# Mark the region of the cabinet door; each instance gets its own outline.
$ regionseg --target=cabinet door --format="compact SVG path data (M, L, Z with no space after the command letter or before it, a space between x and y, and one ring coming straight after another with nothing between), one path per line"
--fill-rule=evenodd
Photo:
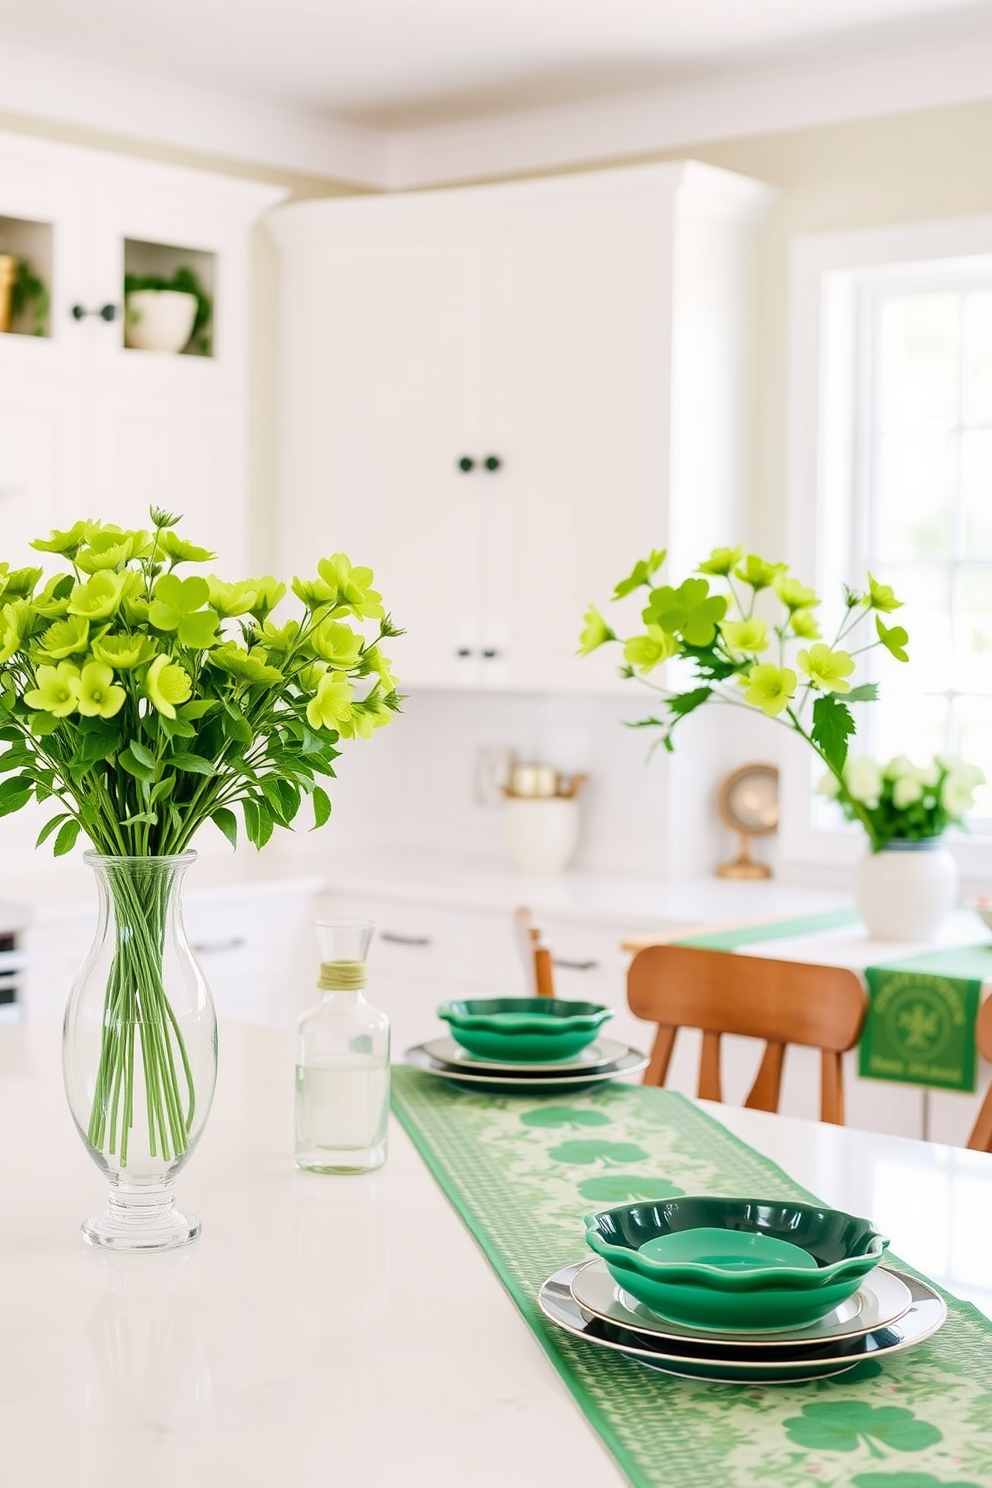
M152 504L184 517L181 535L218 553L221 574L236 580L247 574L247 535L243 502L245 480L242 418L236 402L175 396L150 399L119 386L101 389L87 401L87 433L91 457L85 464L90 477L83 504L106 521L146 529Z
M491 265L493 283L485 301L492 317L484 404L488 438L505 462L486 492L486 644L501 653L501 684L584 690L614 684L618 655L574 656L585 607L602 603L639 553L664 544L668 438L669 246L649 219L627 224L587 221L540 225L505 236Z
M400 243L388 254L370 244L368 253L340 256L321 247L288 253L283 291L286 318L283 499L295 515L283 537L285 562L292 573L312 574L318 556L344 549L355 562L371 566L394 620L410 634L389 647L402 682L426 685L472 679L482 638L479 625L479 519L483 484L476 470L463 474L456 463L463 454L476 459L476 359L479 256L473 244L455 236L423 247Z
M64 525L78 517L80 454L78 413L71 389L63 388L53 379L38 387L32 380L5 379L0 380L0 560L14 566L53 566L53 555L37 553L28 546L33 539L46 536L53 527Z

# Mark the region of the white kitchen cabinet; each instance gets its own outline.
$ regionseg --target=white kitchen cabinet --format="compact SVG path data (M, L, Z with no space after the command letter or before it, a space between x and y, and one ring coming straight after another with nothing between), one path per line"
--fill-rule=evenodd
M236 576L247 562L247 401L249 232L252 222L285 194L277 188L20 137L0 136L0 249L26 255L49 286L51 303L43 335L0 334L0 527L5 561L31 562L28 540L83 515L126 524L146 524L150 503L185 514L187 535L221 552L225 569ZM183 262L193 266L214 302L210 354L152 354L123 346L124 271L169 274Z
M403 684L586 690L615 684L615 657L575 659L577 636L588 601L603 598L640 553L667 542L677 563L693 566L712 544L740 532L746 479L755 232L775 193L758 183L690 161L418 195L311 202L283 208L268 217L282 259L282 561L290 569L310 569L315 550L343 549L372 568L405 637L394 648Z

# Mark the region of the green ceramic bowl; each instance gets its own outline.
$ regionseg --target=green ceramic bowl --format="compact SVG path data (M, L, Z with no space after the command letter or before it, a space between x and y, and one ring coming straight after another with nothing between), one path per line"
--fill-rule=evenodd
M864 1276L878 1263L889 1242L866 1220L819 1206L787 1202L690 1196L658 1203L620 1206L585 1217L586 1239L623 1290L660 1315L693 1327L732 1333L800 1328L826 1315L855 1292Z
M504 1062L541 1062L569 1058L591 1043L604 1023L615 1014L612 1008L589 1002L550 998L507 997L492 999L476 999L446 1002L437 1007L438 1016L447 1022L456 1041L473 1055Z

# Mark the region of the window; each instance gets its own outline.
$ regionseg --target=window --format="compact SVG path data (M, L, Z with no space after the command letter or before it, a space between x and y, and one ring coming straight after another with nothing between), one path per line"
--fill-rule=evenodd
M880 702L858 711L859 733L851 748L884 759L901 752L922 762L941 751L958 753L982 766L992 783L992 219L973 219L801 240L794 257L789 556L799 576L814 573L826 606L838 600L844 581L861 582L867 570L893 587L906 606L897 616L910 629L910 666L873 651L870 661L881 690ZM840 833L833 809L809 800L809 762L785 761L783 855L801 861L843 861L861 850L860 836ZM992 841L992 788L986 785L971 825L975 837Z

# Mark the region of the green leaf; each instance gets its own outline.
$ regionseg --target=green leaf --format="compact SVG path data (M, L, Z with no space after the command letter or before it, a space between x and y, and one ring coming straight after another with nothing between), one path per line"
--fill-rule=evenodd
M283 820L287 823L291 823L300 809L301 799L301 793L298 787L290 780L284 777L277 777L277 784L282 804Z
M614 1164L626 1164L649 1160L649 1154L640 1146L629 1142L613 1143L591 1139L570 1141L549 1149L546 1155L556 1162L584 1165L603 1161L607 1166Z
M667 700L667 706L672 714L677 718L683 717L703 705L712 694L712 689L708 687L701 687L691 691L677 695Z
M195 720L204 716L218 707L218 702L213 699L195 699L184 704L176 710L178 715L185 720Z
M22 737L22 731L13 725L7 725L0 728L0 741L9 742L18 742Z
M179 752L168 757L167 763L184 772L207 776L215 774L217 767L213 762L193 753L185 752Z
M29 795L33 792L35 783L31 777L26 775L20 775L3 781L0 785L0 806L12 797Z
M864 683L850 689L845 695L845 702L877 701L879 693L879 683Z
M72 819L69 813L64 812L58 814L49 820L42 828L36 840L35 846L38 847L42 845L56 828L62 823L68 820Z
M219 828L234 849L237 845L238 831L237 817L229 808L220 807L211 814L211 819Z
M153 784L155 780L155 771L136 758L132 752L132 745L130 744L117 755L117 762L120 767L139 781L149 784Z
M74 819L70 819L64 823L56 837L53 849L54 856L58 857L69 853L75 845L81 829L79 822Z
M259 840L260 824L260 815L257 803L252 798L246 798L241 803L246 834L250 842L257 847L262 846Z
M175 738L196 738L196 730L192 723L188 722L181 718L170 719L164 715L158 715L158 727L165 736L171 740Z
M576 1187L582 1197L597 1203L618 1204L640 1201L656 1202L682 1196L685 1190L662 1179L658 1179L635 1174L610 1174L581 1180Z
M253 738L253 733L242 712L229 703L225 703L221 722L225 733L234 741L246 745L251 745Z
M146 746L137 740L132 740L129 746L132 756L140 763L154 772L158 764L155 754Z
M120 826L127 827L139 823L146 823L152 825L156 825L158 821L157 814L150 812L141 812L128 817L120 822Z
M321 787L315 786L311 794L311 799L313 807L314 821L314 829L321 827L327 822L331 814L331 802L326 792Z
M611 1124L611 1118L604 1113L580 1108L556 1106L543 1106L535 1110L524 1114L519 1118L525 1126L540 1128L572 1128L595 1127Z
M848 707L833 694L824 694L814 702L811 735L814 742L821 750L830 767L838 773L842 770L848 754L848 738L856 732L856 726Z
M172 794L176 784L176 776L168 775L157 781L149 796L149 805L155 804Z
M57 731L63 720L52 714L43 711L39 711L32 714L29 725L32 733L38 737L44 737Z
M285 820L283 803L276 778L270 775L261 778L259 785L270 811L276 820L281 821Z

